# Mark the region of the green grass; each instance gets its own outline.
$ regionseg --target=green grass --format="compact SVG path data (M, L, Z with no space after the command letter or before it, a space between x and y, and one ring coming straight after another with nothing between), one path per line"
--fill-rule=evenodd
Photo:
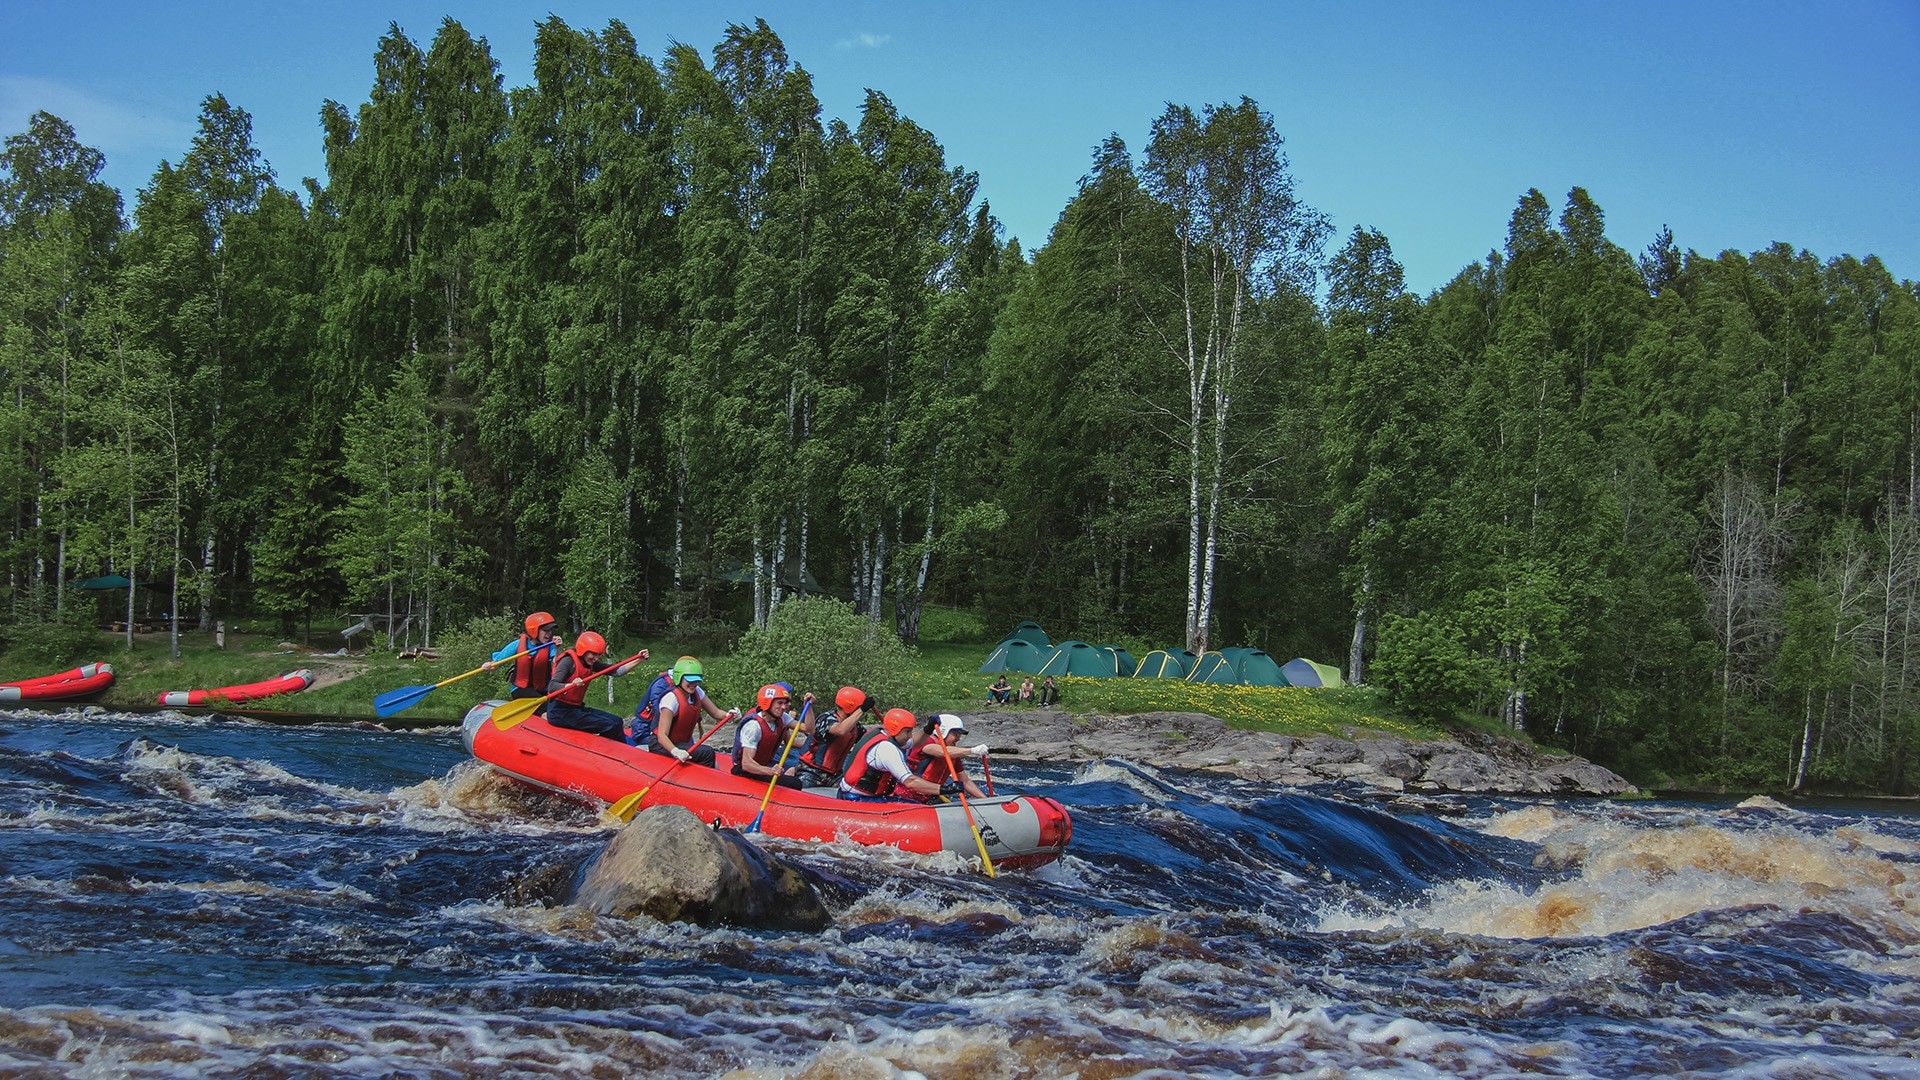
M225 649L216 647L210 633L182 633L182 658L173 661L165 634L139 635L130 655L119 638L103 634L96 659L113 663L117 679L102 705L152 705L160 692L249 683L307 666L320 674L354 672L346 681L264 700L247 707L329 716L374 718L373 697L400 687L432 684L467 671L445 661L415 662L376 652L339 658L269 636L229 633ZM1125 715L1152 712L1196 712L1216 716L1236 727L1293 735L1328 734L1345 738L1372 731L1421 741L1445 736L1440 728L1410 720L1373 688L1310 689L1218 686L1159 679L1060 678L1061 708L1083 714ZM976 671L988 648L979 644L933 643L919 647L910 701L885 703L923 712L984 712L991 676ZM457 721L476 700L504 696L505 674L497 672L478 674L434 691L392 720L415 724ZM655 672L672 658L653 657L633 677L603 681L588 691L588 703L624 715L631 713ZM729 674L728 657L705 656L709 689L722 707L747 706L751 689ZM0 681L46 674L45 668L0 655ZM610 706L601 687L611 681L615 694ZM825 703L834 688L811 688ZM1022 706L995 706L1017 712Z

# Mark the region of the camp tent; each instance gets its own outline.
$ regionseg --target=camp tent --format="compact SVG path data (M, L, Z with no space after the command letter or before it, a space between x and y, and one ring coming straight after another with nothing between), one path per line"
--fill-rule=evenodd
M1305 687L1339 687L1345 685L1338 668L1321 664L1302 658L1296 658L1283 665L1282 671L1290 685Z
M1247 685L1276 687L1289 685L1278 662L1262 650L1242 647L1230 647L1219 650L1240 677L1241 682Z
M1198 683L1207 683L1225 685L1241 685L1243 681L1230 662L1221 652L1208 651L1202 653L1197 659L1193 668L1187 676L1187 681Z
M1127 650L1118 646L1108 644L1097 646L1098 650L1109 655L1112 666L1112 674L1122 677L1132 676L1137 667L1137 663Z
M1044 652L1053 646L1049 637L1037 623L1029 620L1018 624L1003 637L1002 642L1023 640L1036 646Z
M998 644L986 660L977 670L983 673L1006 672L1004 671L1038 674L1051 651L1020 639L1009 639Z
M1057 644L1038 674L1060 676L1111 677L1115 674L1111 655L1084 642L1069 640Z
M1148 653L1137 665L1133 673L1134 677L1145 677L1185 679L1196 658L1188 651L1155 650Z
M79 590L102 591L124 589L129 587L133 584L126 576L118 574L109 574L75 582L72 587Z

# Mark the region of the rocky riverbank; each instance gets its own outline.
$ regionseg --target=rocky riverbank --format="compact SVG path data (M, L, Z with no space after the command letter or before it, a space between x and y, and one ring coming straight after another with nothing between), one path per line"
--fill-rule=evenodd
M1490 736L1422 742L1358 730L1350 740L1326 735L1300 737L1231 728L1216 717L1193 713L1152 713L1119 717L1026 709L968 714L968 745L978 742L1014 749L1021 758L1073 763L1116 756L1156 766L1213 770L1248 779L1300 785L1346 782L1388 792L1505 794L1621 795L1638 793L1636 787L1610 771L1578 757L1550 754L1518 742Z

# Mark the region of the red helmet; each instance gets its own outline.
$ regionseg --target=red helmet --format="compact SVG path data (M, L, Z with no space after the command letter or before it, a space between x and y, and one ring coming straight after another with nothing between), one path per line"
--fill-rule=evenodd
M913 713L903 708L895 708L887 711L883 718L882 725L888 737L894 737L903 732L913 729L917 722Z
M836 705L843 714L851 713L855 710L867 707L870 702L870 696L864 691L854 686L844 686L838 690L835 697Z
M760 688L757 694L757 704L762 709L767 709L775 700L785 700L790 701L790 691L781 684L768 684Z
M606 641L601 634L591 631L585 631L577 636L575 648L578 653L592 653L605 654L607 650Z
M543 611L537 611L526 617L524 624L527 635L537 635L542 627L555 625L556 621L550 613Z

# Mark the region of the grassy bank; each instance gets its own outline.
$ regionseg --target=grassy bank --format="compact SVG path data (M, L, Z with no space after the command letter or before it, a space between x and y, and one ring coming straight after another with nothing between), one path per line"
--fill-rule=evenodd
M374 696L404 686L429 685L473 669L473 658L415 662L379 652L341 656L259 635L228 633L224 648L215 644L211 633L183 632L181 658L172 659L166 634L137 635L130 654L120 638L103 635L95 658L113 664L117 681L101 703L110 706L149 706L160 692L250 683L303 667L316 671L317 686L304 692L267 699L248 706L322 716L374 718ZM1412 721L1387 704L1378 691L1364 688L1320 689L1215 686L1156 679L1067 678L1059 680L1062 709L1122 716L1150 712L1198 712L1220 717L1233 726L1286 734L1331 734L1345 738L1367 730L1416 739L1438 738L1443 731ZM895 703L919 712L987 710L987 687L994 677L976 672L985 645L934 644L918 650L912 700ZM439 689L398 717L411 722L456 721L474 701L503 694L504 675L486 672ZM649 681L637 676L602 682L589 691L589 704L630 714ZM710 690L722 705L746 705L753 688L730 676L727 657L705 657ZM0 681L47 674L49 667L0 654ZM655 657L644 670L651 675L671 659ZM614 700L609 706L604 687L611 685ZM832 688L812 688L824 698ZM1017 713L1022 706L996 706Z

